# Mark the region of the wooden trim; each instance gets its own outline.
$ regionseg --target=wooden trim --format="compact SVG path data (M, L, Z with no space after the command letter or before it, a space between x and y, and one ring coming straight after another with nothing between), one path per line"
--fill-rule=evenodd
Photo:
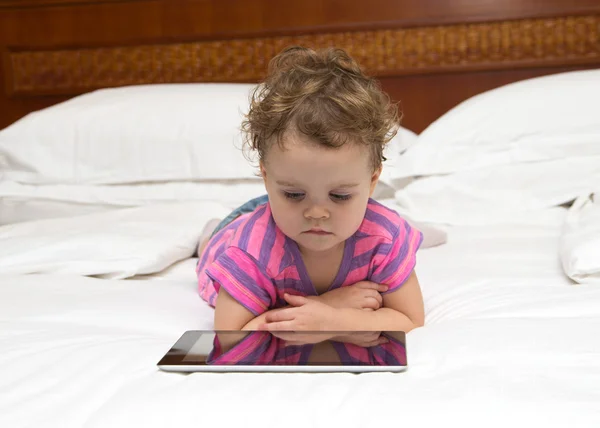
M14 50L8 53L7 86L9 93L15 95L75 94L98 88L140 84L191 82L250 82L260 80L264 75L269 59L286 46L299 45L321 48L332 46L345 48L371 74L377 76L394 76L478 70L486 70L600 63L600 14L595 15L532 19L484 23L346 32L273 37L130 46L44 50Z
M301 1L283 0L0 0L0 9L41 9L57 6L81 8L83 13L93 13L106 3L135 7L144 2L143 9L151 9L154 13L166 10L180 10L185 17L208 12L212 18L222 18L233 13L237 18L249 14L260 19L260 28L256 28L254 20L235 19L240 31L230 27L220 30L221 19L210 19L214 33L231 34L232 30L242 37L286 34L289 29L295 34L301 31L350 31L368 29L406 27L475 23L507 20L586 15L600 13L600 2L596 0L429 0L371 0L367 1L331 0L305 0ZM306 11L310 11L308 21Z
M92 5L94 4L126 2L145 1L147 0L0 0L0 9L21 9L45 7L62 6Z

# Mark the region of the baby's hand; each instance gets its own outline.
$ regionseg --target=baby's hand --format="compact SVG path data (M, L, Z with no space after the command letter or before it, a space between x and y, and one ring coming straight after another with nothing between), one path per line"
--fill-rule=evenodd
M388 290L388 286L382 285L369 281L361 281L350 286L341 287L330 291L319 296L319 300L324 303L335 308L349 308L375 310L381 308L383 301L382 297L380 293L384 292Z

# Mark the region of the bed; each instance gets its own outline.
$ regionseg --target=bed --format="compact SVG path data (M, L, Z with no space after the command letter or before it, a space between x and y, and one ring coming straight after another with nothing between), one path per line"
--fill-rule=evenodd
M428 428L449 422L465 426L600 426L600 133L600 69L600 5L593 1L508 2L374 1L367 10L358 2L291 2L285 11L270 1L220 1L43 1L0 2L0 44L3 56L0 127L18 121L0 134L0 426L113 427L218 424L313 426L402 424ZM269 56L288 43L344 46L360 59L404 110L403 127L392 144L375 197L422 227L430 241L418 254L417 269L425 299L426 325L407 334L409 371L399 374L175 374L158 371L156 363L186 329L211 329L213 310L197 296L194 254L204 226L264 189L238 148L240 139L235 124L254 82L260 79Z

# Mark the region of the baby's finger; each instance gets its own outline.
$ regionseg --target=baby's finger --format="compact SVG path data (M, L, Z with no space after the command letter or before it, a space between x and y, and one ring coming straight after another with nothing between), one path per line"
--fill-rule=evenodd
M265 317L265 321L269 323L277 322L282 321L290 321L294 319L294 315L293 308L284 309L279 311L267 313Z
M361 281L353 285L359 288L366 289L374 289L374 290L378 289L379 284L375 283L371 281Z
M284 293L284 298L286 302L295 307L302 306L306 304L311 301L309 299L303 296L297 295L293 295L286 293Z
M388 286L384 284L378 284L377 292L378 290L381 293L385 292L389 290L389 286Z
M359 288L375 290L379 292L384 292L388 291L389 287L386 285L382 284L378 284L374 282L370 281L362 281L356 284Z
M381 307L381 303L375 298L371 296L367 296L364 301L364 304L363 309L369 309L376 310L380 308Z
M377 309L383 304L383 298L380 293L374 290L366 290L365 293L367 293L368 296L374 299L378 302L378 306L379 305Z
M288 331L292 332L295 330L293 321L280 321L276 322L271 322L263 324L261 326L260 330L269 331Z

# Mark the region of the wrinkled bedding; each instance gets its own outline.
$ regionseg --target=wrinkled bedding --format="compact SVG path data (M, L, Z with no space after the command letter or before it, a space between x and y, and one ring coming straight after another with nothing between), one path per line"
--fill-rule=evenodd
M502 224L448 227L448 243L420 251L417 266L426 304L426 326L407 334L408 372L397 374L174 374L159 371L155 364L185 330L211 328L213 310L197 296L194 270L195 260L187 256L171 264L167 269L123 279L90 278L73 272L0 274L0 427L146 427L227 425L306 427L402 425L414 427L438 427L452 420L463 427L554 426L600 427L600 287L574 284L562 271L557 251L565 211L557 208Z

